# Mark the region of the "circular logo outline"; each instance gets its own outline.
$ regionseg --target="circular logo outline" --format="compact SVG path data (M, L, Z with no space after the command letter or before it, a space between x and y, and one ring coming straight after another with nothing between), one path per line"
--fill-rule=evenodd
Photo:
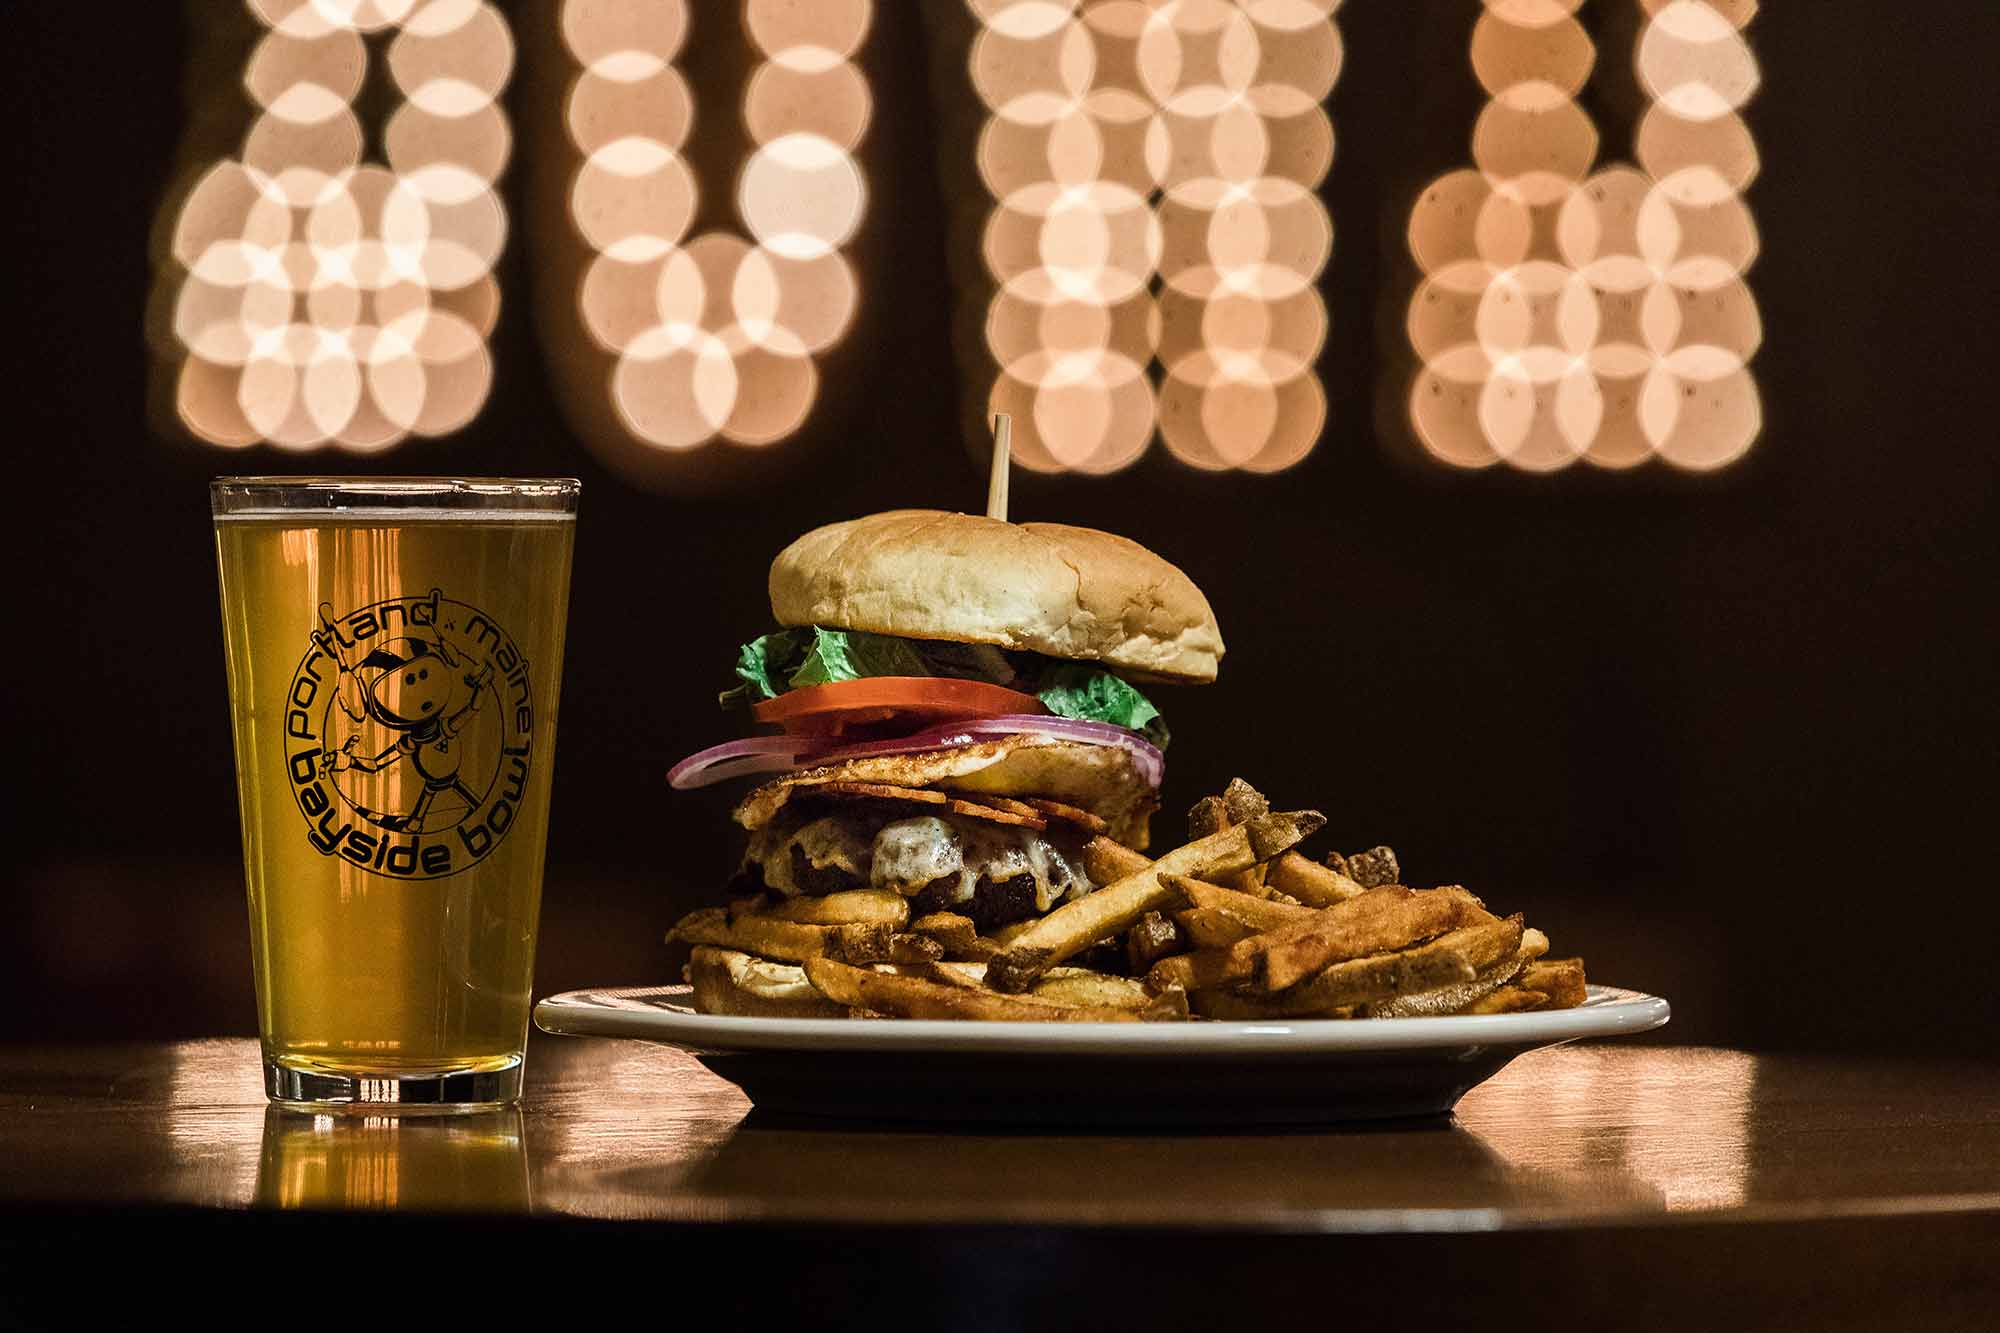
M427 595L384 598L335 617L330 603L318 606L319 626L292 676L285 701L284 745L292 797L314 849L386 878L411 881L448 878L479 863L496 850L516 822L532 771L533 708L528 659L511 634L490 615L433 587ZM372 810L339 776L406 768L419 782L403 810ZM460 768L495 739L494 754L468 779ZM456 819L443 823L454 801L463 807Z

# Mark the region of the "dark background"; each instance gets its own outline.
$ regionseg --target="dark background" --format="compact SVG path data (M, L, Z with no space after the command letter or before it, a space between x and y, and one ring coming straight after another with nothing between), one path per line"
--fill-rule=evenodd
M1275 478L1193 473L1158 449L1115 479L1015 477L1013 513L1124 531L1183 565L1211 595L1231 648L1218 686L1160 692L1174 727L1167 811L1242 772L1283 802L1324 808L1333 846L1394 842L1413 882L1462 881L1588 958L1593 978L1667 993L1677 1006L1669 1037L1762 1047L1945 1048L1992 1029L1991 831L1995 218L1990 60L2000 41L1994 5L1770 4L1750 29L1766 80L1748 115L1765 160L1751 197L1764 245L1751 277L1767 330L1755 367L1769 426L1748 457L1720 474L1459 475L1422 463L1395 426L1406 373L1397 332L1412 280L1400 236L1417 186L1460 163L1481 96L1465 62L1472 0L1351 0L1339 14L1349 57L1331 106L1340 148L1325 192L1338 232L1329 273L1328 432L1306 464ZM512 6L523 50L509 99L517 137L494 396L471 428L443 442L410 441L374 465L341 455L210 451L181 438L157 404L164 368L146 342L159 212L203 160L241 71L243 8L229 0L99 7L40 0L8 6L0 92L11 368L5 417L17 546L9 597L10 887L0 1039L109 1038L255 1031L205 480L226 471L578 474L584 482L537 990L668 979L659 933L727 869L726 794L669 795L667 764L731 733L710 702L738 641L766 628L765 564L806 527L897 504L979 508L984 470L963 440L975 403L954 359L948 113L971 94L907 0L882 2L865 55L878 109L863 155L872 204L854 253L865 293L858 326L822 366L828 389L798 440L752 457L718 444L640 485L585 446L596 384L566 328L558 101L563 71L541 4ZM744 46L725 5L700 4L689 76L719 88L700 149L727 163ZM1605 161L1629 154L1623 3L1592 0Z

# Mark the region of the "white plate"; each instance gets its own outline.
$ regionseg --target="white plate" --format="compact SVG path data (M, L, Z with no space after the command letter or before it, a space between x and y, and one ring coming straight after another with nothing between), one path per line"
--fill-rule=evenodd
M910 1120L1147 1123L1293 1123L1447 1113L1464 1093L1526 1050L1583 1038L1642 1032L1666 1024L1671 1010L1661 997L1592 985L1585 1006L1553 1012L1395 1019L1105 1024L982 1023L917 1020L773 1019L701 1015L689 1009L686 987L586 990L546 998L535 1007L536 1025L554 1034L638 1038L690 1049L713 1071L740 1085L762 1113Z

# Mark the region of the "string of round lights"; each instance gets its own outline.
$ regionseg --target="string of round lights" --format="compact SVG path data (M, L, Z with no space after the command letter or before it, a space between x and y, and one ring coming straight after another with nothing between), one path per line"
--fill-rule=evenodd
M1473 68L1490 99L1473 132L1474 169L1450 172L1423 190L1409 222L1409 245L1425 276L1412 299L1406 327L1422 366L1412 389L1409 411L1419 439L1432 456L1451 466L1554 471L1578 462L1623 469L1657 457L1684 469L1716 469L1742 456L1762 429L1761 402L1748 366L1761 339L1761 319L1743 277L1757 257L1758 232L1741 195L1758 170L1757 150L1738 112L1758 87L1758 67L1741 30L1755 16L1756 0L1645 0L1635 66L1650 103L1636 135L1637 166L1597 167L1598 130L1573 99L1589 78L1597 52L1575 14L1582 0L1486 0L1471 43Z
M295 450L331 444L356 451L385 449L412 434L436 437L465 425L486 401L493 371L485 343L500 308L492 271L506 239L507 215L492 187L509 159L511 133L497 101L513 69L513 37L497 10L480 0L251 0L251 11L265 31L247 66L243 85L260 109L237 157L216 163L180 205L170 248L184 272L174 310L174 334L184 351L176 395L179 416L196 437L224 447L266 442ZM364 131L353 107L369 69L369 36L385 34L388 73L402 100L382 132L385 163L364 161Z
M1332 225L1313 189L1331 167L1334 133L1321 105L1337 77L1343 53L1329 0L967 0L982 26L969 59L972 82L989 113L977 149L979 172L994 201L982 242L993 284L985 340L998 368L988 406L1014 417L1013 456L1040 471L1112 472L1139 459L1157 433L1174 456L1199 468L1279 471L1306 457L1324 424L1327 401L1313 366L1326 334L1326 312L1314 286L1331 253Z
M571 186L570 217L594 254L577 294L584 327L616 359L611 394L621 421L634 438L659 449L688 450L719 437L748 446L784 439L804 421L819 390L815 357L842 339L856 309L859 286L843 252L866 213L866 186L854 155L873 113L869 84L852 61L872 22L872 0L744 0L744 21L761 59L745 88L743 118L756 146L736 181L735 208L749 236L717 230L690 237L700 187L681 152L695 124L695 99L674 63L689 30L687 0L565 0L560 16L565 42L581 69L565 107L568 132L582 158Z

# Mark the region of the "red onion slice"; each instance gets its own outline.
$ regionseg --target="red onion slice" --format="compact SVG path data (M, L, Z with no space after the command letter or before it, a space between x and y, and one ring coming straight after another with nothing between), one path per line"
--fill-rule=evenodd
M976 737L954 724L928 728L903 737L850 744L835 744L811 753L804 761L814 767L857 759L928 752L959 747L973 743Z
M695 789L740 776L788 771L799 766L801 757L814 747L813 738L801 736L781 735L745 738L704 749L680 761L669 771L668 780L673 788L681 790Z
M843 746L826 746L824 739L801 735L760 736L741 739L705 749L679 762L669 772L669 784L679 790L695 789L741 776L783 772L866 758L937 751L1010 736L1029 735L1076 743L1109 746L1127 751L1141 777L1150 787L1159 788L1164 775L1164 758L1160 750L1137 733L1112 724L1042 715L1015 714L966 719L928 728L901 738Z

